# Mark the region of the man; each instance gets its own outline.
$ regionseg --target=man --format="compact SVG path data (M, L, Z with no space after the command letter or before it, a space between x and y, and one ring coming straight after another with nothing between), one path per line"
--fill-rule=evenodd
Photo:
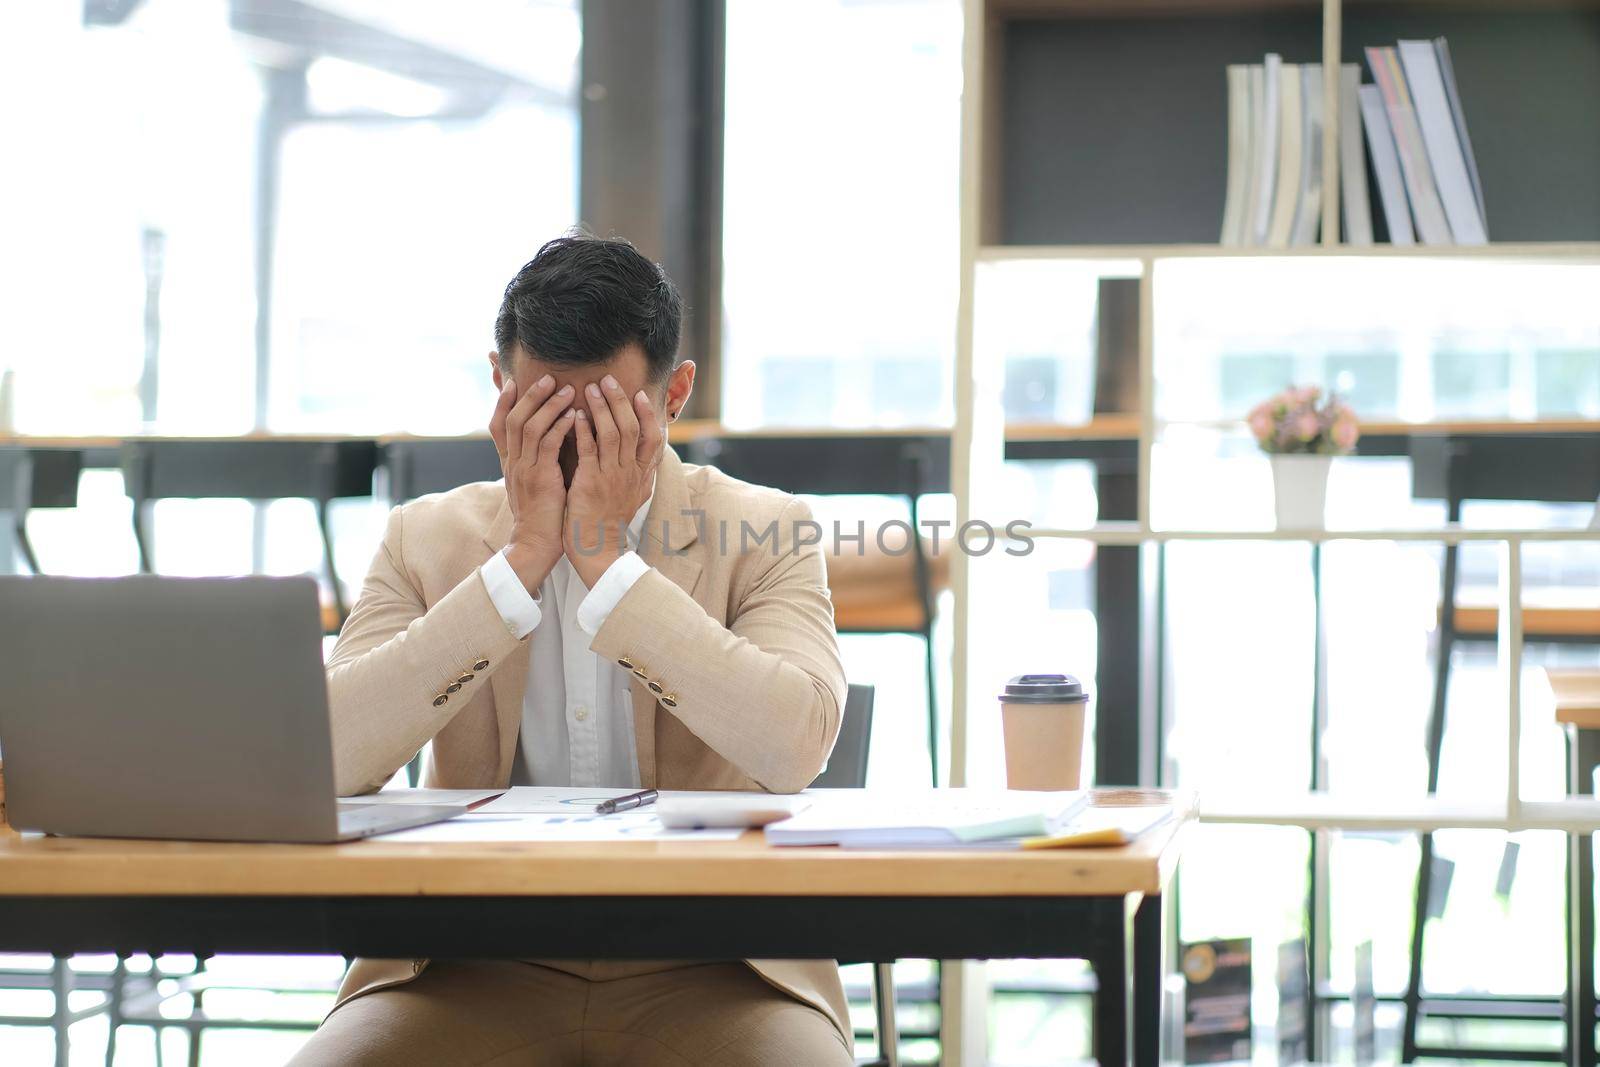
M428 786L494 789L512 784L635 788L800 790L820 771L836 738L845 688L821 554L798 533L811 516L800 500L679 462L664 433L690 398L696 366L677 359L682 302L667 275L624 241L574 235L548 242L508 285L497 319L491 375L500 394L490 424L505 480L474 484L397 508L328 667L336 775L341 796L375 791L429 741ZM661 962L357 960L347 974L334 1010L292 1063L299 1065L788 1065L851 1064L848 1016L836 966L830 961Z

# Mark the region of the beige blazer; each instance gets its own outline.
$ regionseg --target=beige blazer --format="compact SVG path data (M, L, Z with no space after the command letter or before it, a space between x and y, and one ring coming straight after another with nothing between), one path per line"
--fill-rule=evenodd
M645 788L798 791L819 774L838 735L845 686L821 551L797 535L812 516L802 501L777 491L742 483L713 469L682 464L667 448L659 472L639 554L653 567L620 600L592 642L591 649L631 670L638 767ZM530 667L527 644L508 631L477 571L507 541L512 520L502 483L477 483L395 508L365 583L328 663L335 774L340 796L375 791L431 739L425 785L444 788L503 788L509 781ZM849 1040L848 1012L836 965L829 961L748 961L766 981L827 1013ZM427 961L357 959L346 976L337 1002L415 978ZM596 963L593 974L616 975L620 965Z

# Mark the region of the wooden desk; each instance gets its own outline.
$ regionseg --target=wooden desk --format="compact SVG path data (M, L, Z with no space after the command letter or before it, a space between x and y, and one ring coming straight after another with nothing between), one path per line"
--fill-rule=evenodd
M1096 969L1094 1050L1101 1064L1157 1064L1163 962L1163 900L1189 823L1187 819L1156 830L1129 848L1025 853L854 852L835 849L772 849L754 832L734 842L607 844L438 844L254 845L46 838L0 830L0 950L30 952L322 953L387 957L584 958L800 958L889 959L1082 958Z

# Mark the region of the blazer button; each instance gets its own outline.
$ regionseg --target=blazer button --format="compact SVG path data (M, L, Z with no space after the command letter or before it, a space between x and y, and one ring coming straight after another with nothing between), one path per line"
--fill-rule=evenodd
M626 657L620 658L616 661L619 666L627 670L634 670L635 664Z
M489 661L486 659L480 659L471 666L474 671L481 671L487 669L489 665Z
M660 703L664 706L670 708L674 708L678 706L678 702L674 694L668 694L660 697Z
M470 673L463 673L456 681L460 684L464 684L474 679L475 675L469 672Z
M664 687L654 680L651 680L646 682L648 690L658 695L664 693Z
M433 702L433 707L439 707L447 703L448 699L448 695L442 694L436 697Z
M453 694L459 691L462 687L462 683L456 682L458 683L453 683L447 686L445 690L446 694Z
M642 668L636 667L632 670L634 675L642 679L648 678L646 673Z

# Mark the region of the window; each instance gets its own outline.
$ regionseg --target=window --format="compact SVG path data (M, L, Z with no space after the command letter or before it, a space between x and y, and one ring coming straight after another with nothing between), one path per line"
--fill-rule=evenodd
M961 14L957 0L852 3L841 0L792 5L733 0L727 9L724 258L723 422L734 427L789 425L923 425L949 422L952 410L951 377L955 335Z

